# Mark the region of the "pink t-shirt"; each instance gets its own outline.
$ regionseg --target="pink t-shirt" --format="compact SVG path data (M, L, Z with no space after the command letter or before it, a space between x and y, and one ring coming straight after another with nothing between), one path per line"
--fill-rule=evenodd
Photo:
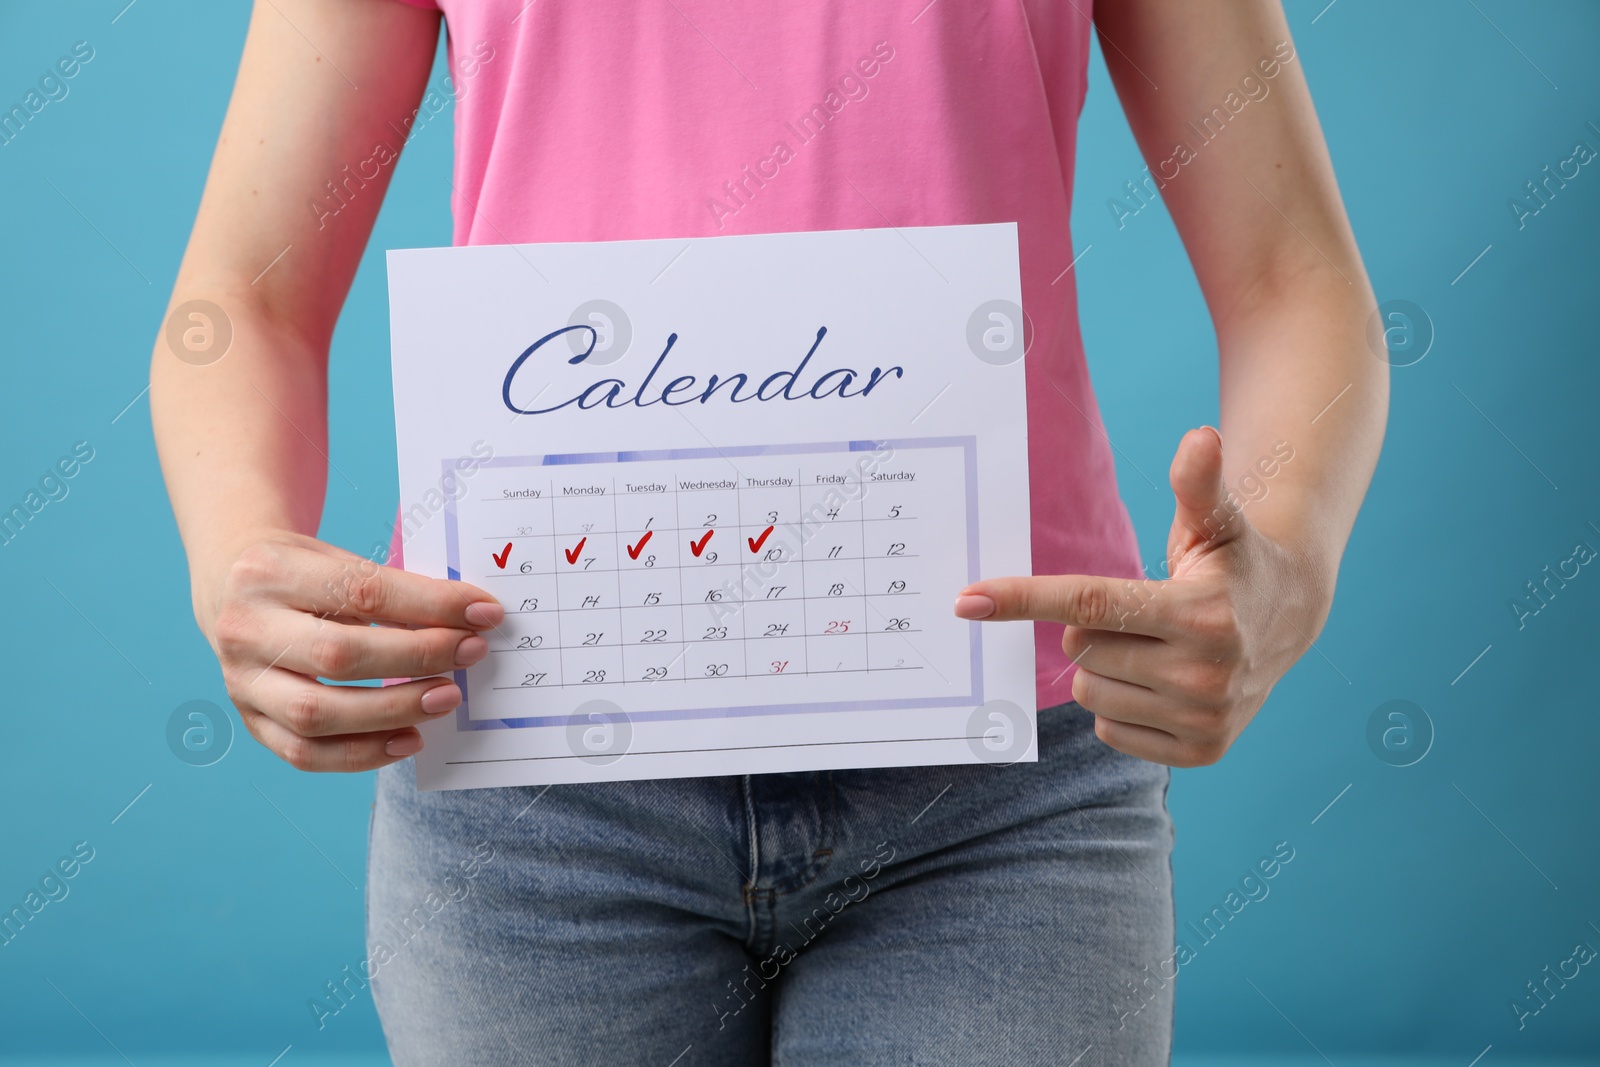
M1018 223L1023 303L1033 331L1027 366L1033 564L1037 574L1142 575L1134 533L1116 486L1113 460L1088 378L1078 325L1069 215L1078 120L1086 89L1091 0L810 0L754 6L715 0L403 0L445 13L452 84L433 88L413 124L427 122L455 93L454 240L455 245L660 238L791 231L1007 222ZM1038 696L1041 707L1070 700L1071 666L1060 646L1060 626L1036 627ZM397 526L390 561L399 566L400 538Z

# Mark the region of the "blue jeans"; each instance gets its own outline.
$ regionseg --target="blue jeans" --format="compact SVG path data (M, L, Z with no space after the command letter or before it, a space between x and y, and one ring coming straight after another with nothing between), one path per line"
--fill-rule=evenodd
M380 770L369 851L367 931L371 988L396 1065L642 1064L654 1067L951 1064L1150 1065L1169 1063L1173 983L1161 977L1175 945L1166 767L1123 755L1096 739L1090 713L1072 703L1039 712L1039 763L898 768L418 793L411 759Z

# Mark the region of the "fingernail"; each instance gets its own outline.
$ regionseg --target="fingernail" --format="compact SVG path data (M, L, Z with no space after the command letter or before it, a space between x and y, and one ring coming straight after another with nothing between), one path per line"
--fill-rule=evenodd
M461 691L455 684L450 683L431 688L422 694L420 702L423 712L432 715L439 715L454 709L461 703Z
M401 757L413 755L421 750L423 746L422 738L416 733L397 734L385 744L385 750L388 755Z
M972 594L966 594L956 597L954 611L957 617L976 620L988 617L996 611L996 603L988 596Z
M504 611L501 605L491 602L475 602L468 605L464 611L464 619L471 628L491 628L499 625L504 619Z
M455 667L467 667L481 660L488 654L488 642L480 636L472 635L462 640L457 648L455 656Z

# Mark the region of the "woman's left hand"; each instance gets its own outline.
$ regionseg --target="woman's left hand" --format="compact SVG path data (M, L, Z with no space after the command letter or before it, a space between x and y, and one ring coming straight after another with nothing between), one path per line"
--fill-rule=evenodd
M958 617L988 621L1035 620L1064 623L1063 649L1079 666L1071 688L1074 700L1096 715L1096 735L1107 744L1130 755L1181 768L1216 763L1260 709L1274 685L1312 644L1330 608L1333 582L1329 569L1290 546L1273 540L1252 525L1224 483L1221 435L1208 427L1190 431L1180 443L1169 474L1177 505L1168 544L1168 579L1138 580L1082 575L1018 577L983 580L963 588L954 605Z

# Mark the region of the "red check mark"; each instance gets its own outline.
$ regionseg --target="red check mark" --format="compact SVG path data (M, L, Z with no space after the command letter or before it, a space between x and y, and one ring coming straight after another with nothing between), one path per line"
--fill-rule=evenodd
M690 541L689 545L693 554L696 558L700 557L706 545L712 536L715 530L707 530L701 538L697 541Z
M653 531L647 530L637 543L626 547L631 560L637 560L640 552L653 535Z
M491 554L498 568L504 569L509 558L509 555L513 547L511 543L507 543L504 549L501 553L493 553Z
M757 553L775 528L769 525L761 534L758 538L747 538L747 542L752 553Z
M575 564L586 542L587 538L583 537L571 550L563 550L569 564Z

